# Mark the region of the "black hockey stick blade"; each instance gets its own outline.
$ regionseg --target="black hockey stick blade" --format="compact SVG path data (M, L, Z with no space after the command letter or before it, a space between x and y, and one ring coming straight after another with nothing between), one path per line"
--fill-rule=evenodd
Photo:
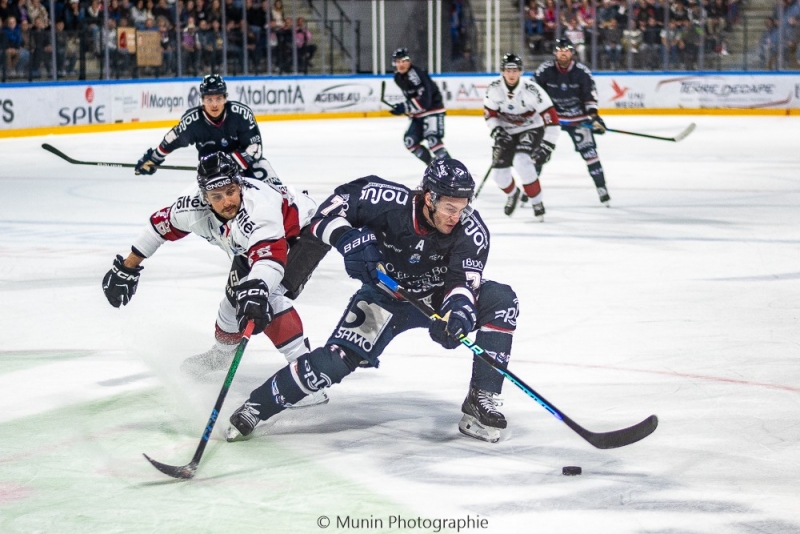
M254 329L254 323L251 319L247 324L242 337L228 371L226 378L205 428L199 444L190 463L183 466L175 466L164 464L151 458L146 454L142 455L157 469L163 473L174 478L183 479L190 479L194 476L221 409L246 347Z
M135 168L137 164L127 163L103 162L83 161L77 160L68 156L48 143L42 143L42 148L63 159L69 163L77 165L86 165L106 167L129 168ZM160 165L158 169L175 170L182 170L195 171L196 173L197 168L190 166L180 166Z
M193 461L184 466L173 466L162 463L152 459L148 455L143 453L143 456L157 469L163 473L174 478L181 479L190 479L194 477L198 464Z
M658 420L656 416L652 415L643 421L628 428L607 432L593 432L584 428L558 409L511 371L498 366L494 359L488 356L485 351L474 342L462 334L458 340L473 352L475 356L481 359L496 371L505 377L554 416L565 423L571 429L593 446L600 449L618 448L637 442L651 434L657 428ZM406 300L432 320L442 320L427 304L416 299L394 280L384 272L379 269L378 274L379 280L385 289Z

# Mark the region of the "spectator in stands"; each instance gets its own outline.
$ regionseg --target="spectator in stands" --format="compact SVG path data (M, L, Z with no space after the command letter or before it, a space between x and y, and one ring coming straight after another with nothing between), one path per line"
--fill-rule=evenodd
M585 34L584 27L579 22L577 15L571 15L564 28L564 36L572 42L579 59L581 63L586 63L586 57Z
M229 68L235 72L243 72L244 66L243 60L244 44L243 35L240 28L240 24L233 20L227 20L226 32L227 38L227 59Z
M57 71L58 77L71 76L75 74L75 68L79 47L77 36L73 34L69 34L65 29L65 23L63 19L56 22L56 51Z
M622 33L618 26L617 18L610 18L600 29L600 35L602 42L603 51L608 61L610 70L616 70L620 67L622 47L621 43Z
M451 47L451 53L450 58L453 59L460 56L462 48L462 38L464 34L463 18L464 8L462 0L452 0L450 8L450 25Z
M52 76L52 48L51 33L45 24L45 20L41 16L37 16L34 20L33 28L30 33L31 63L31 78L39 78L41 75L40 67L44 65L48 76Z
M545 52L550 53L553 47L553 43L556 37L556 30L558 23L556 12L556 8L554 0L545 0L544 17L544 46Z
M29 22L33 20L32 24L35 29L35 22L36 18L42 18L43 22L45 28L49 27L49 11L41 4L40 0L27 0L26 7Z
M176 70L176 39L174 30L168 19L158 16L157 21L161 47L162 51L162 61L161 74L166 75L173 75Z
M158 0L157 4L152 8L152 12L157 21L160 17L166 20L169 26L174 26L175 20L172 10L167 3L167 0Z
M96 55L100 56L100 30L102 22L102 5L100 0L91 0L91 5L84 10L84 22L90 33L91 41L89 44L89 49L93 51Z
M270 19L275 21L276 28L281 28L285 26L284 13L283 5L282 0L274 0L272 7L270 11Z
M684 34L684 62L686 70L695 70L699 57L699 53L703 40L704 9L698 3L693 3L689 5L688 14L688 25L685 29Z
M9 4L9 0L0 0L0 31L3 28L6 20L9 16L13 16Z
M452 71L457 72L478 72L478 66L470 48L466 48L462 53L461 57L454 61L451 66Z
M800 0L784 0L783 15L781 22L783 29L783 39L785 48L784 55L785 67L794 69L798 67L797 55L798 49L798 41L800 41ZM777 7L774 19L778 19Z
M24 21L30 21L27 9L27 0L16 0L12 8L11 16L14 16L17 22L17 27L21 29L22 23Z
M210 21L218 20L221 25L222 21L222 6L220 0L211 0L211 3L207 10L207 16Z
M661 37L661 27L653 16L649 16L646 22L640 21L640 26L642 30L642 42L640 46L640 55L642 67L647 69L654 70L662 63L663 51L663 47Z
M669 63L668 68L676 70L683 61L683 55L685 44L683 38L683 31L680 29L676 20L670 19L668 28L662 30L661 34L662 40L662 44L668 52Z
M318 47L311 42L312 37L311 32L307 29L304 17L298 17L296 22L295 33L295 42L297 47L298 63L298 71L308 75L308 69L312 66L311 61Z
M187 0L182 7L183 8L179 7L179 15L178 19L180 23L181 28L185 28L188 24L190 17L195 25L195 28L197 28L197 12L196 5L194 0ZM178 2L179 6L182 2Z
M541 42L544 37L544 22L545 18L544 11L544 5L538 0L529 0L525 10L525 30L527 43L531 53L535 53L541 49ZM471 57L471 50L469 57Z
M191 74L193 76L199 75L201 71L200 65L201 51L201 44L194 18L190 16L186 21L186 25L182 31L181 48L181 56L183 75Z
M764 18L765 28L761 36L759 43L759 50L760 66L762 69L775 70L777 65L778 45L778 38L779 32L775 18L771 17Z
M278 45L278 58L277 62L280 73L288 73L293 71L293 48L294 44L293 33L293 22L291 17L284 17L284 22L283 26L277 29Z
M22 30L15 17L9 16L6 20L6 25L3 29L6 45L6 69L9 76L14 77L22 75L26 72L30 57L29 52L25 47Z
M637 23L635 18L631 17L628 20L632 27L623 29L621 43L623 52L627 61L628 56L632 57L632 61L637 61L643 37L643 32L641 27Z
M204 0L195 0L195 20L196 24L199 28L202 27L202 22L206 20L208 29L212 28L211 27L211 21L208 15L207 5Z
M260 42L262 33L265 31L266 21L266 12L259 0L246 0L247 16L247 21L251 30L254 35L254 43ZM265 49L262 45L259 50L263 53Z
M135 28L140 29L140 30L144 28L146 19L148 18L148 14L146 9L144 0L137 0L135 5L131 8L130 17L131 22L133 23ZM149 13L150 17L153 13Z

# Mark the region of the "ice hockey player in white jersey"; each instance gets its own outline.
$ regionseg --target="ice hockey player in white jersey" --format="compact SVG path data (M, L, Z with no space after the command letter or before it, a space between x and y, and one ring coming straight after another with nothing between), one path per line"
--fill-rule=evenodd
M198 166L197 183L182 193L172 205L154 212L146 226L135 240L127 257L116 256L112 267L104 277L102 286L109 303L116 308L129 303L136 292L144 259L152 257L165 242L180 240L191 232L219 247L232 258L241 257L245 262L233 262L226 286L226 294L220 303L215 328L216 343L210 351L187 359L181 367L184 372L198 378L213 370L227 369L232 360L246 324L250 319L255 322L255 333L264 332L290 363L310 350L304 334L301 320L290 299L286 297L282 282L289 255L290 240L298 236L304 226L308 225L316 210L316 203L305 194L295 194L289 187L279 189L258 180L242 177L239 166L229 154L218 152L203 157ZM328 401L323 391L311 404Z
M512 166L519 176L525 195L530 198L535 217L542 222L545 213L540 182L534 163L542 165L550 158L560 132L558 116L550 98L544 90L533 81L521 79L523 65L520 57L513 53L505 53L501 65L501 77L491 82L488 86L484 100L484 117L494 142L492 164L494 181L508 196L504 211L509 217L515 210L522 191L515 183L512 173Z

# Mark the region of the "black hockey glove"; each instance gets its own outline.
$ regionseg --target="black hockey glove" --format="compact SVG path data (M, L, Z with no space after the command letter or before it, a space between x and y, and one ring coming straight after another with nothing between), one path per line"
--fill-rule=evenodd
M606 131L606 126L602 118L597 115L590 116L592 121L591 125L593 133L597 135L603 135Z
M510 142L513 136L507 132L504 128L500 127L496 127L491 131L490 136L495 140L497 144L502 144Z
M235 287L236 309L236 317L238 322L239 332L244 331L246 325L249 320L254 320L254 334L261 332L266 328L273 318L273 312L268 300L269 296L269 290L265 282L260 279L244 281Z
M539 146L535 149L532 156L534 160L535 164L541 166L548 162L550 158L555 147L555 144L543 140Z
M400 103L392 106L390 113L394 115L402 115L406 113L406 107L405 103Z
M164 162L165 158L152 148L149 148L135 166L135 175L151 175L155 173L160 165Z
M382 259L380 251L377 245L377 239L374 233L368 229L353 228L340 237L335 246L344 258L346 272L352 278L359 280L365 284L376 284L378 281L377 268Z
M118 308L122 305L127 305L135 294L140 276L143 266L138 266L134 268L130 268L124 265L122 255L117 255L114 261L111 269L107 272L102 281L102 285L104 293L109 302L113 307Z
M463 295L458 294L452 296L445 301L441 308L442 320L434 320L429 327L429 334L432 340L440 344L446 349L453 349L461 345L459 337L468 335L475 327L477 321L475 308L469 298Z

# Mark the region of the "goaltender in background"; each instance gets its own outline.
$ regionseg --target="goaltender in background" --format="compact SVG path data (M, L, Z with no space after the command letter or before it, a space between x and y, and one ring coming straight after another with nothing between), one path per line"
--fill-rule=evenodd
M353 529L364 530L392 528L406 530L419 530L437 533L444 529L459 531L470 529L488 529L488 519L477 516L473 517L468 515L464 518L439 518L431 519L418 517L414 518L405 518L399 515L391 515L384 519L379 517L360 518L336 515L335 520L335 528L342 529ZM317 520L317 526L323 530L331 526L331 518L322 514Z

